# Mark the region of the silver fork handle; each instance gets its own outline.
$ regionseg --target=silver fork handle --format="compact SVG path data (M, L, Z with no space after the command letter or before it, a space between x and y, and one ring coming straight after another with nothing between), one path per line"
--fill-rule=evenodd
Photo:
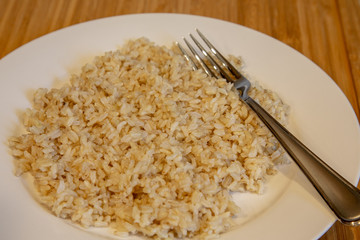
M303 144L277 121L265 110L256 102L251 98L249 97L244 100L259 117L269 129L300 168L320 194L342 223L353 226L357 226L360 225L360 190L355 187L324 162Z

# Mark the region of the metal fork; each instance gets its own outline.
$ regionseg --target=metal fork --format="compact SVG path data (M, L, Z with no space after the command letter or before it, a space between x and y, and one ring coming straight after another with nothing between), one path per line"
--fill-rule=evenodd
M206 50L194 36L190 34L191 38L199 50L197 52L185 37L184 40L191 52L193 57L190 56L187 52L178 42L176 43L186 59L190 62L194 70L198 69L199 64L209 76L218 78L221 77L232 83L239 92L239 96L257 115L261 119L300 168L328 205L342 223L353 226L360 226L360 190L355 187L329 166L317 156L294 136L255 101L247 94L251 86L250 81L243 76L208 40L197 28L196 31L200 37L210 50ZM218 59L216 61L213 56ZM196 62L192 59L196 58ZM220 62L221 66L216 62Z

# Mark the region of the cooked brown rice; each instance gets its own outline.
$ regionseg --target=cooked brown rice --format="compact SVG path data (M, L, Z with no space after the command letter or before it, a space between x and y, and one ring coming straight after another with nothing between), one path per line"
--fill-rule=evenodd
M16 175L31 173L40 199L56 216L67 219L86 227L111 227L118 232L139 233L156 238L207 238L216 236L230 228L234 216L241 210L232 200L231 191L238 192L249 191L259 193L263 191L267 176L275 173L274 165L285 160L285 156L277 141L255 115L241 101L229 83L222 79L210 78L200 70L193 71L177 50L158 46L146 39L142 38L127 42L120 50L106 53L83 67L81 74L72 76L68 84L59 89L38 89L35 94L32 109L27 109L23 123L28 133L10 138L9 144L16 161ZM250 95L283 124L287 121L287 108L276 94L254 83Z

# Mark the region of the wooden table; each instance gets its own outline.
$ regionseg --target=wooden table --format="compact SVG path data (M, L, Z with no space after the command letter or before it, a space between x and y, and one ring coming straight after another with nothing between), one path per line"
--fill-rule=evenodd
M299 51L316 63L334 80L343 91L352 105L359 119L360 111L360 0L354 0L225 0L89 0L0 0L0 59L18 47L45 34L64 27L94 19L125 14L155 12L184 13L211 17L225 20L243 25L267 34L285 43ZM337 222L322 236L321 240L342 239L360 239L360 228L344 226Z

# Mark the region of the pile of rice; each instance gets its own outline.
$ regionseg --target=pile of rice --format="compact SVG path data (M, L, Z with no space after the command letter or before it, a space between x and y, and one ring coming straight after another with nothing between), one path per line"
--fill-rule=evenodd
M209 78L202 70L194 71L175 48L171 49L157 45L144 38L129 41L119 50L105 53L83 67L80 75L73 75L68 84L59 89L38 89L35 94L32 109L27 109L23 123L27 132L20 136L11 137L9 145L15 158L16 175L31 173L40 199L56 216L67 219L86 227L111 227L118 233L138 233L155 238L205 238L214 237L232 227L232 219L241 209L232 201L231 192L262 192L268 176L276 172L274 166L285 161L285 155L279 144L267 129L239 98L231 84L222 79ZM249 94L282 123L286 125L288 108L274 93L254 84Z

